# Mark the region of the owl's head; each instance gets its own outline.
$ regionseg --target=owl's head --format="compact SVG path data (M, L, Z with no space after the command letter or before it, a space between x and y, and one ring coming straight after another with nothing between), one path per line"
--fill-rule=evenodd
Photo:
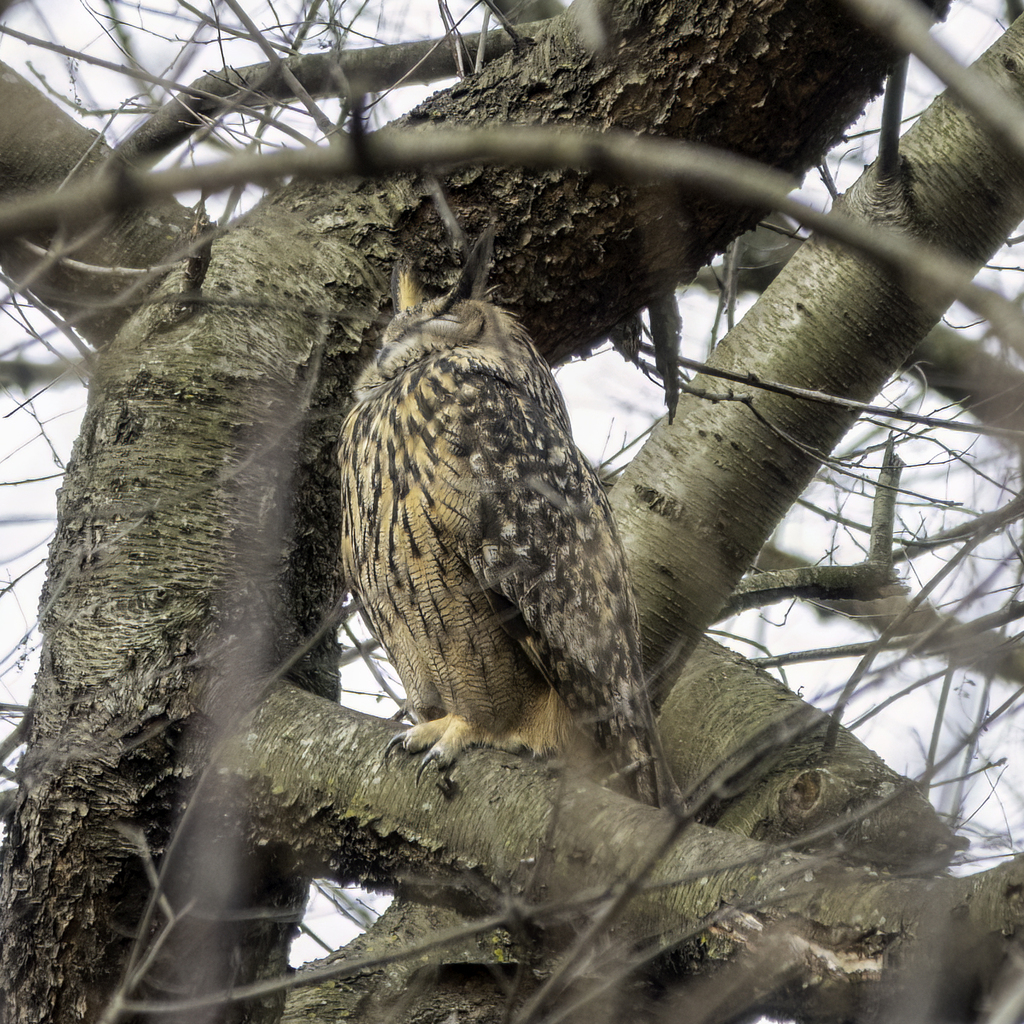
M392 294L395 316L382 333L374 360L356 384L356 397L362 399L376 388L397 376L405 368L432 353L448 349L485 343L488 337L498 337L518 329L513 317L487 301L487 281L493 250L493 228L488 228L475 243L454 286L442 296L429 299L406 261L396 263L392 276Z

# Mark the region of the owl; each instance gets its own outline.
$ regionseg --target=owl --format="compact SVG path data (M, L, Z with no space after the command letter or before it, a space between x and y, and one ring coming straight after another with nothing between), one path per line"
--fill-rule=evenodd
M547 364L514 316L489 301L485 289L491 254L490 232L476 244L456 285L442 297L425 300L411 273L400 263L391 279L395 316L382 335L375 357L355 385L355 404L342 425L339 448L342 508L342 572L402 679L415 724L396 735L388 747L423 753L419 773L431 762L449 767L465 748L475 745L607 762L633 796L655 805L664 796L651 707L645 691L637 617L626 560L606 496L594 471L574 443L564 402Z

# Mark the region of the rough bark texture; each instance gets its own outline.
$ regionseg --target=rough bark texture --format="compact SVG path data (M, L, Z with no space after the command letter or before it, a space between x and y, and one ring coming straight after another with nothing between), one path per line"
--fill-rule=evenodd
M828 4L799 5L772 0L764 4L727 3L692 6L650 3L603 4L598 7L608 47L594 51L582 40L573 11L538 36L524 64L510 55L409 114L394 130L475 124L566 124L594 128L616 128L707 143L798 174L810 167L880 88L891 57L887 49ZM738 211L666 188L622 189L600 178L575 172L519 175L504 169L461 169L446 178L453 208L477 233L499 210L495 283L502 300L520 314L545 354L555 362L618 323L621 311L637 310L692 275L761 211ZM450 259L433 210L427 205L406 211L397 224L403 238L414 239L418 266L429 281ZM568 192L577 214L568 222L560 214ZM742 123L731 124L733 110L744 110Z
M677 778L689 780L706 802L699 819L748 837L779 844L797 843L800 849L833 852L903 871L924 871L945 865L958 846L918 787L888 767L850 733L842 729L833 748L824 742L830 717L808 705L777 680L753 668L745 659L705 639L691 656L664 705L660 725L666 753Z
M491 932L499 921L511 929L535 928L565 945L564 928L577 931L631 880L640 881L639 891L603 924L597 962L582 960L575 980L591 978L602 1001L609 999L594 979L625 979L635 951L673 953L700 975L723 969L737 972L723 987L736 1012L754 1007L807 1020L859 1019L903 999L910 985L919 1004L910 1015L882 1019L957 1019L975 1012L972 1002L1012 957L1000 938L1021 926L1021 861L965 879L887 876L869 865L842 866L694 824L677 833L672 816L512 755L472 751L452 770L448 787L428 777L417 785L413 763L365 772L394 729L294 689L277 692L264 704L226 761L253 786L255 840L270 847L286 842L314 872L392 889L403 881L468 916L456 962L493 963L494 954L466 952L465 941ZM395 1012L395 978L438 959L432 949L415 950L394 976L377 956L395 957L399 940L419 940L425 933L395 932L387 919L368 941L345 953L338 977L368 1000L360 1019L375 1020L372 1003L383 1000ZM677 1006L700 1006L708 992L680 990ZM551 994L552 1005L578 994L571 984ZM312 974L302 984L325 983L329 976ZM524 952L505 946L500 956L518 958ZM664 977L681 961L662 960Z
M814 164L880 88L892 55L884 45L824 0L796 5L788 0L752 4L720 1L696 6L634 1L587 6L582 34L574 11L551 21L524 55L508 54L396 122L393 131L438 125L523 123L610 127L705 142L799 174ZM468 169L451 174L446 183L453 206L471 232L491 219L498 219L498 284L504 301L520 312L547 355L560 358L679 282L687 279L755 216L661 189L632 190L574 172L524 176L505 169ZM434 282L452 266L453 258L431 204L419 195L398 205L395 225L399 249L414 255ZM62 180L94 138L90 132L76 140L70 123L43 180L18 178L16 194ZM298 184L281 191L302 206L344 207L349 187ZM153 264L116 251L88 258L128 266ZM36 104L31 125L51 125ZM357 192L373 196L379 186L369 182ZM88 293L97 287L94 280L78 285ZM167 244L150 248L163 258ZM24 106L21 91L9 100Z
M9 975L25 1006L47 1007L40 1017L67 1020L96 1017L120 974L149 893L139 848L159 856L181 811L184 793L205 759L203 751L232 720L237 708L250 708L285 654L316 627L303 623L299 589L288 589L288 548L293 532L290 500L298 435L304 428L326 325L309 314L344 250L322 246L316 254L297 223L269 212L255 231L236 231L219 243L204 288L212 300L199 317L175 302L181 277L174 275L113 343L93 379L85 421L63 486L42 617L47 640L24 772L23 802L11 828L4 882L27 891L9 904L9 927L39 935L39 963L10 950ZM320 679L322 692L331 692L329 659L321 646L318 671L297 666L298 678ZM273 227L282 234L273 253L260 238ZM83 985L70 984L63 971L72 963ZM68 890L83 894L69 903Z

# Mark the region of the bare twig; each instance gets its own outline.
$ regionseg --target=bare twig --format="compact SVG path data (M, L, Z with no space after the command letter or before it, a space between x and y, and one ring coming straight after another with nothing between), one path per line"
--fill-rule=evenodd
M934 248L874 222L855 220L839 212L824 213L790 197L795 179L747 159L698 144L635 137L631 132L571 132L551 127L506 127L499 130L477 129L411 133L379 132L367 138L360 152L343 142L323 148L232 158L216 164L141 174L127 169L118 176L105 175L64 189L59 193L19 200L0 207L0 240L93 218L100 214L145 205L188 188L212 193L244 181L268 185L292 174L315 179L344 175L434 169L455 165L504 163L543 168L584 168L641 182L666 181L745 206L769 207L870 257L902 286L941 309L957 298L990 322L999 337L1024 352L1024 317L1017 305L995 292L973 283L974 268Z
M904 464L895 451L894 439L891 434L886 444L884 460L879 475L873 508L870 544L869 563L890 570L893 562L893 536L895 517L895 510L901 474Z
M875 654L898 633L900 627L946 577L963 562L984 538L983 534L969 539L951 559L932 577L907 605L903 612L890 623L861 660L845 685L835 705L825 743L826 749L832 749L838 738L838 732L843 712L874 659Z
M925 7L911 0L843 0L853 15L904 51L913 55L944 83L959 102L991 131L996 140L1011 149L1024 159L1024 107L990 79L961 64L931 35L932 19L925 14Z

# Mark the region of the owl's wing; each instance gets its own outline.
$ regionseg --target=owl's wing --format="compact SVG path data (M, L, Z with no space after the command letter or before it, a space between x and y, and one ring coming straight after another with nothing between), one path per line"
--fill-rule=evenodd
M637 617L625 559L609 505L596 474L572 440L560 395L544 366L545 378L534 374L529 389L495 371L471 373L463 378L460 423L471 476L464 485L475 489L479 513L466 540L465 557L509 633L541 669L580 723L589 727L598 744L621 769L631 765L639 795L650 798L655 786L651 742L653 718L643 681Z

